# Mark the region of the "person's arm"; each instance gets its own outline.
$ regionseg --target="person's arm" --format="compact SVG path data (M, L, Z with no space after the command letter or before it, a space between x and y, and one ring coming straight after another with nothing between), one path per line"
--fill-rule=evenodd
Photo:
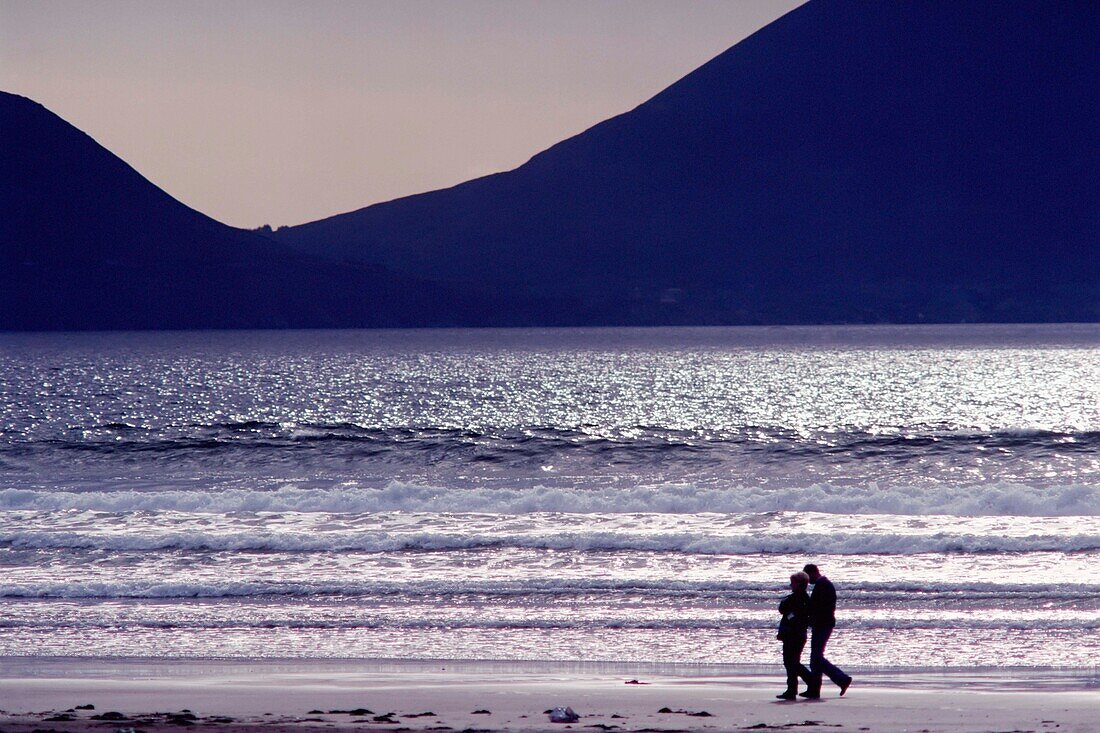
M815 585L810 595L807 605L807 615L811 623L816 623L818 619L821 610L822 594L817 585Z
M824 600L828 601L826 602L824 610L829 618L833 618L835 615L835 611L837 599L835 587L830 581L827 589L828 595Z
M781 601L778 609L781 616L777 631L777 639L782 640L786 633L788 626L787 615L791 600L791 596L786 596Z
M811 619L810 610L810 597L804 593L801 596L800 601L796 610L797 616L796 623L804 633L810 624Z

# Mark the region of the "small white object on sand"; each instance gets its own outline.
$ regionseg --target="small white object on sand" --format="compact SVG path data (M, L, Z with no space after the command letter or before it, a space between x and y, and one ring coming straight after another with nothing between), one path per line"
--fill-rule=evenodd
M550 710L549 716L550 722L557 723L574 723L579 721L579 717L571 707L556 707Z

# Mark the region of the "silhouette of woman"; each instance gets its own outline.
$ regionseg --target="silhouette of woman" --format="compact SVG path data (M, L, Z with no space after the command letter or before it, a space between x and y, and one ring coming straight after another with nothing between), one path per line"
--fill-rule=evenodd
M807 592L810 577L804 572L798 572L790 576L791 593L782 599L779 605L780 620L777 637L783 644L783 660L787 678L787 689L776 698L787 700L797 700L799 676L810 686L813 678L809 669L801 663L801 658L807 639L807 631L810 619L809 614L810 597Z

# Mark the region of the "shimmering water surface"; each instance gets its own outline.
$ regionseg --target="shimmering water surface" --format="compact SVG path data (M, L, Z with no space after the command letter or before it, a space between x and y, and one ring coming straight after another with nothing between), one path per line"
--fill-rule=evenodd
M295 332L0 335L0 655L363 657L668 661L761 664L776 660L775 608L787 575L811 560L822 566L841 591L840 623L830 655L843 666L1095 666L1100 643L1100 326L982 326L947 327Z

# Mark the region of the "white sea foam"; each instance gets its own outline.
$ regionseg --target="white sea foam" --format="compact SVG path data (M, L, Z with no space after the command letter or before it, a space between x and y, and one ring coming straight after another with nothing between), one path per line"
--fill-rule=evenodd
M886 532L832 532L825 534L794 532L779 534L707 535L696 532L638 533L598 531L562 531L551 534L531 533L494 533L483 535L444 532L328 531L323 532L254 530L209 531L193 529L134 534L56 530L0 531L0 546L36 549L70 549L130 551L188 550L192 551L341 552L452 551L506 548L539 549L565 551L625 551L670 552L700 555L790 554L895 555L938 553L1073 552L1100 550L1100 534L1006 536L995 534L905 534Z
M683 601L685 593L724 597L780 597L783 591L776 583L733 580L715 581L558 578L532 578L521 580L426 580L392 581L382 580L300 581L236 580L214 581L167 581L115 578L108 580L44 580L0 583L0 597L73 599L88 598L129 598L202 599L267 597L380 597L389 599L398 594L411 599L421 596L437 597L441 595L552 596L575 594L630 594L656 597L673 596ZM1011 598L1039 606L1043 601L1074 602L1095 598L1100 592L1100 583L1054 583L928 582L847 582L842 589L847 604L868 604L878 609L902 601L911 606L915 597L934 604L938 600L959 599L978 604Z
M431 619L396 619L387 617L340 620L296 619L274 619L204 618L197 620L126 620L123 625L131 630L136 628L155 629L297 629L326 630L369 629L401 630L454 629L559 629L690 630L771 629L776 625L771 616L764 618L757 615L733 616L714 619L683 618L646 620L615 618L553 619L530 617L521 619L454 617L439 616ZM1087 631L1100 629L1100 618L1017 618L1009 617L987 618L974 617L928 618L874 618L849 615L843 619L842 628L876 630L955 629L1050 630L1076 630ZM57 624L56 619L0 620L0 628L52 628ZM118 618L83 618L79 624L82 629L116 629L121 625Z
M306 512L361 513L397 511L422 512L472 512L519 514L538 512L691 514L708 512L741 513L787 511L856 514L988 516L1100 516L1100 486L1085 484L1042 486L1003 484L945 487L834 486L821 484L794 488L728 487L720 488L678 484L589 489L552 487L459 489L394 482L382 488L343 487L302 489L291 485L271 490L58 491L9 488L0 490L0 510L92 510L113 512L164 511L215 513L250 512Z

